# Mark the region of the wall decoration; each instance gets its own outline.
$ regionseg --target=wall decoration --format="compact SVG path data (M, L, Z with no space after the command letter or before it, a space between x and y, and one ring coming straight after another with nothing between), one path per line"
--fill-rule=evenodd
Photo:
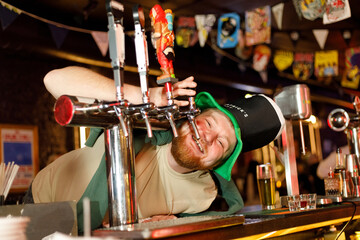
M237 45L238 41L238 33L240 26L240 18L238 14L236 13L230 13L226 14L223 14L218 20L218 28L217 45L221 48L233 48Z
M13 183L12 188L13 190L24 191L29 187L33 179L37 173L39 169L38 154L38 130L37 126L21 125L16 125L0 124L0 146L1 162L7 163L12 162L20 166L16 177Z
M300 3L300 7L302 15L305 19L312 20L323 17L323 15L325 11L326 5L325 6L326 0L301 0Z
M313 53L309 53L297 52L294 56L294 62L292 67L293 75L294 75L296 79L302 80L306 80L310 78L310 77L313 73L314 59L314 55Z
M176 41L176 44L181 47L187 48L191 46L194 46L198 39L198 35L196 31L195 17L179 17L177 24L177 28L175 37Z
M343 20L351 17L351 13L350 6L348 0L327 0L326 5L326 11L323 17L323 24L328 24Z
M335 49L330 51L319 51L315 52L314 64L315 72L315 76L318 77L326 77L337 76L338 74L338 53Z
M276 50L274 54L273 61L275 66L279 71L283 71L292 65L292 64L294 60L294 56L293 52L289 51L281 50Z
M354 89L358 89L359 85L360 75L360 47L355 47L357 48L350 48L345 51L345 66L346 68L343 75L341 82L341 86Z
M269 62L271 55L271 50L268 46L264 45L259 45L254 48L253 62L253 69L259 72L263 82L266 83L267 81L267 66Z
M269 5L264 7L255 9L251 11L246 11L245 14L246 44L247 46L254 45L261 43L270 43L271 37L271 14Z

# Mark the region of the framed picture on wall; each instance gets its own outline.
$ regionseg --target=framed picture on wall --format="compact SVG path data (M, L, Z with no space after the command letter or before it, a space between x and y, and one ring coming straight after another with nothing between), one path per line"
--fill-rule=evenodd
M6 164L13 162L19 166L18 172L13 182L11 189L12 192L18 192L25 191L30 185L33 179L39 170L38 137L38 126L25 125L0 124L0 152L1 162Z

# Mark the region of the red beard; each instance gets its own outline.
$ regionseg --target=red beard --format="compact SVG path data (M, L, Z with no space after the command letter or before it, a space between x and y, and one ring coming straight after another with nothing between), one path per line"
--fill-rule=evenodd
M171 153L173 156L176 162L182 167L194 170L202 170L206 169L201 162L201 158L199 156L195 156L193 155L191 150L187 148L185 143L186 135L181 135L181 134L176 138L174 138L172 142Z

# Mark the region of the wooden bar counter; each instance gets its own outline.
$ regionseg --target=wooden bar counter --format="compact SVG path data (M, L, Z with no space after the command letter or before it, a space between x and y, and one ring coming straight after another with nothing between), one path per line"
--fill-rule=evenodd
M246 207L237 215L245 217L242 222L232 222L230 216L229 221L223 221L223 225L218 225L208 222L208 228L196 229L196 225L202 225L197 223L192 224L193 228L186 234L179 232L175 234L168 230L169 236L162 235L161 238L172 239L205 239L203 240L216 239L220 240L229 239L261 239L274 237L288 239L286 235L313 230L327 226L345 223L350 220L354 213L353 221L360 218L360 202L356 201L349 202L345 202L317 207L318 209L295 212L290 212L285 208L261 211L259 206ZM149 235L143 237L127 235L126 238L134 239L143 238L158 238L150 233L160 233L165 232L166 228L163 229L150 230ZM125 236L110 230L110 232L106 231L96 232L98 236Z

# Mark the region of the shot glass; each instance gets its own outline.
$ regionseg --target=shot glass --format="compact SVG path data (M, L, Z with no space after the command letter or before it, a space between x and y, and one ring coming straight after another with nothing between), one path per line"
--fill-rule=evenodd
M309 194L306 195L308 195L307 202L308 200L307 206L308 204L308 209L316 209L316 204L317 194L313 193Z
M287 199L288 201L289 211L292 212L300 211L300 196L298 195L291 195L293 196L288 196Z
M308 194L301 194L299 195L300 203L300 210L307 210L308 208Z

